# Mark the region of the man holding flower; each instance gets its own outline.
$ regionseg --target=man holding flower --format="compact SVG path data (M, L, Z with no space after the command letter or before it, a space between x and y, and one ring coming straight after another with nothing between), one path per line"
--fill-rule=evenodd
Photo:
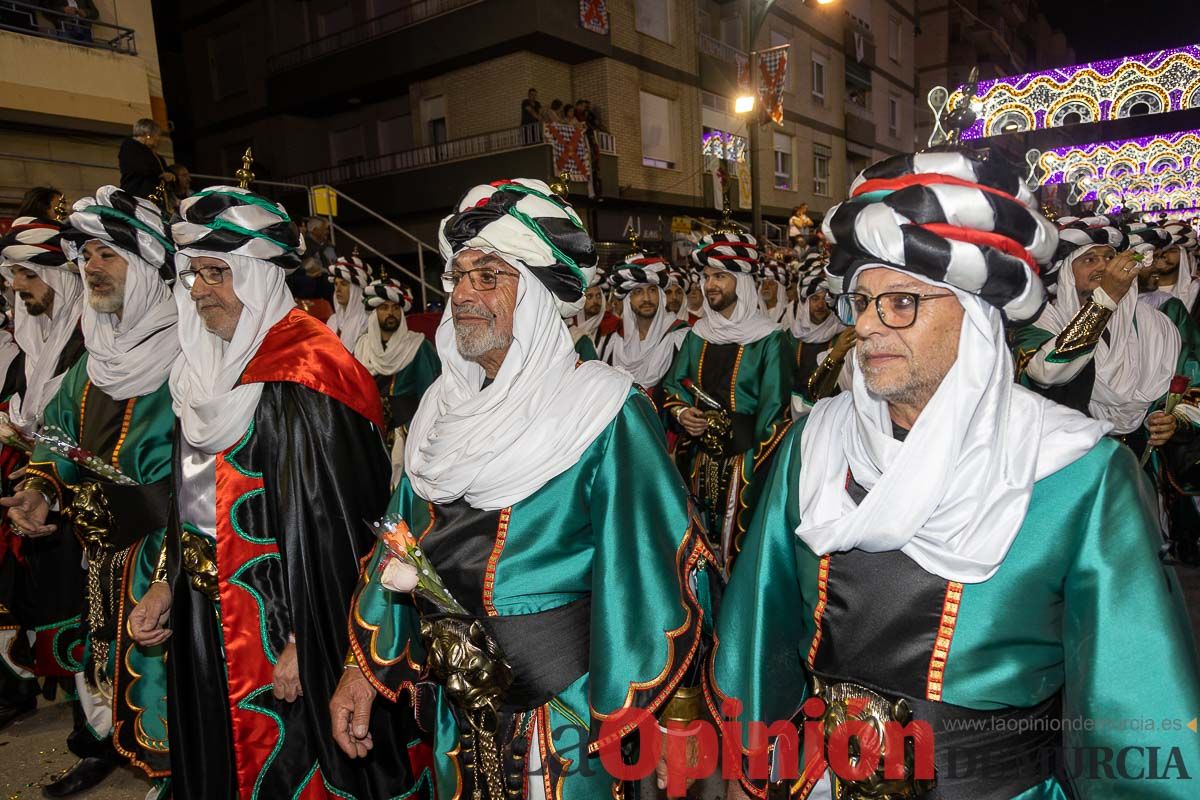
M436 336L443 372L426 392L412 422L404 456L406 473L390 504L465 615L430 600L423 589L410 596L418 575L381 543L365 563L350 615L352 669L347 670L331 704L333 735L346 753L366 757L378 744L366 723L378 698L412 703L424 728L434 733L433 753L438 796L560 798L575 800L620 796L621 780L605 770L595 754L629 746L622 733L601 732L612 715L637 708L662 719L694 719L700 702L694 678L701 650L709 554L700 538L682 481L666 453L664 433L652 405L624 372L599 361L580 362L563 319L579 310L597 265L594 247L576 212L538 180L520 179L473 187L441 225L439 238L449 302Z

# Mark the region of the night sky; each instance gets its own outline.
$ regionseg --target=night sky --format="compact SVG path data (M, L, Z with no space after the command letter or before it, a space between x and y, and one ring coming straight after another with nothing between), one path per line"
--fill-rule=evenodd
M1040 0L1040 7L1051 23L1064 32L1080 63L1142 53L1200 42L1200 0L1088 0L1082 3L1075 0Z

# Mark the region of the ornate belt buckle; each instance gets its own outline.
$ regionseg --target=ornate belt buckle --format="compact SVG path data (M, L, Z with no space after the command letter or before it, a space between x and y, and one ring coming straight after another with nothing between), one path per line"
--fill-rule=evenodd
M113 518L108 506L107 498L99 484L95 482L84 482L75 490L69 512L76 531L82 540L92 545L103 546L113 523Z
M866 687L846 682L828 684L813 676L813 692L825 701L826 707L821 719L827 748L830 735L841 725L852 720L866 723L876 732L879 744L879 757L875 771L863 780L847 781L829 770L834 800L913 800L924 796L936 787L936 779L918 779L914 777L914 754L906 747L904 754L887 753L886 725L892 723L903 726L912 721L913 715L908 703L903 697L893 702ZM906 777L898 779L885 777L884 765L898 757L903 758ZM851 765L856 767L862 755L859 742L851 738L848 757Z
M184 529L181 533L181 562L184 569L188 574L190 585L213 601L217 600L219 586L214 544L206 537Z

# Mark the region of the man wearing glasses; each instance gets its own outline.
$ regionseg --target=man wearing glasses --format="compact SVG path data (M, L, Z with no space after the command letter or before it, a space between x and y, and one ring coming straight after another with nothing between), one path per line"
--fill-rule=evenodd
M1003 325L1036 318L1045 303L1039 271L1054 253L1057 236L1018 173L993 155L936 151L889 159L867 169L851 186L851 198L825 216L825 233L835 245L828 271L839 317L857 334L852 390L820 402L786 437L721 606L711 689L716 704L737 697L743 721L786 721L827 732L825 746L806 740L807 762L777 760L773 777L795 796L860 796L936 796L945 798L1192 797L1193 782L1149 768L1148 754L1200 765L1200 742L1185 725L1200 704L1197 658L1174 574L1159 561L1155 514L1131 451L1103 435L1110 427L1017 386ZM855 772L838 730L849 717L881 730L907 725L909 739L873 745L858 729L866 767ZM1094 752L1135 752L1143 769L1106 770L1089 760ZM1104 723L1114 717L1180 719L1179 730ZM760 773L729 793L762 796L768 777ZM751 751L766 746L762 736L742 741Z
M452 594L467 611L464 620L446 618L403 582L383 543L366 562L350 618L352 662L332 703L333 736L348 754L365 757L379 747L366 723L378 707L412 703L432 734L437 797L605 798L622 791L597 752L621 752L623 728L603 723L622 708L644 709L652 731L654 717L695 718L700 690L693 680L704 615L697 592L704 592L707 556L690 514L686 491L666 452L661 425L649 400L633 386L629 374L596 360L580 363L564 320L580 308L597 262L594 247L576 212L539 180L518 179L474 187L464 195L438 231L449 305L436 334L443 372L426 393L409 428L404 476L389 509L401 515ZM501 694L489 695L497 651L510 667L512 682ZM483 720L474 702L480 696L502 697L498 712ZM462 659L438 658L446 649L429 644L451 642ZM455 634L461 625L476 634Z
M213 187L183 200L171 233L180 249L175 290L182 354L171 373L170 392L179 423L175 447L174 525L159 577L127 620L132 635L146 646L168 645L173 792L176 798L251 797L389 797L412 791L403 721L386 711L375 734L376 760L368 770L350 762L327 736L327 704L342 671L347 637L345 619L361 559L373 540L367 523L383 514L389 470L381 438L382 412L373 380L326 325L297 308L286 282L287 272L300 266L301 236L283 207L241 188Z

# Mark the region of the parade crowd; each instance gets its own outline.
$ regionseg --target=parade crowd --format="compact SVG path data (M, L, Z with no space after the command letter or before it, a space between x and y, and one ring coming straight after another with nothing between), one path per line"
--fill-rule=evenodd
M1200 560L1200 341L1196 233L1188 224L1103 215L1048 219L1021 173L998 156L948 148L892 157L865 170L815 232L804 208L796 211L792 249L764 248L729 220L700 239L686 269L638 246L607 272L571 203L538 179L500 180L468 189L438 229L446 304L433 341L408 326L412 291L351 253L327 265L334 314L324 323L297 305L290 278L305 258L306 238L285 207L243 186L212 186L165 203L106 185L68 207L50 192L0 240L0 264L9 298L0 339L3 523L0 547L0 727L13 723L57 690L72 697L76 724L66 744L80 761L43 791L52 798L85 792L126 762L148 776L148 798L636 798L651 790L611 764L649 765L662 792L684 769L659 737L699 719L720 727L729 798L1196 798L1200 737L1185 727L1200 709L1197 652L1173 563ZM1163 719L1161 726L1063 725L1063 720ZM890 725L909 726L911 740L883 738Z

